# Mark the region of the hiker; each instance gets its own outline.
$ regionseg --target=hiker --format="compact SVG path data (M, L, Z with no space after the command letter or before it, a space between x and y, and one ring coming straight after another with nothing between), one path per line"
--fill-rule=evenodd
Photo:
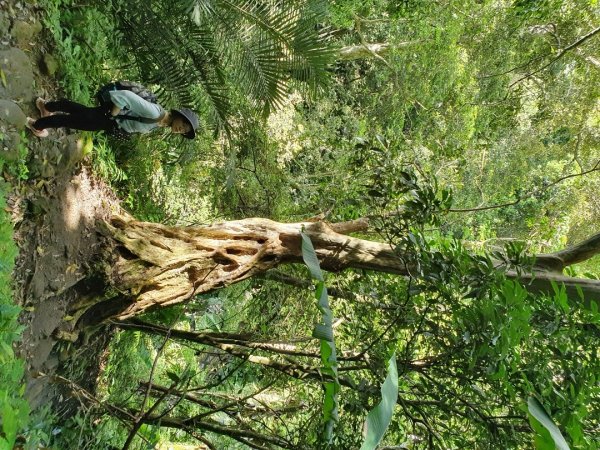
M123 89L109 91L110 101L110 106L103 105L95 107L89 107L69 100L47 101L41 98L36 99L36 105L41 115L40 119L27 118L27 126L35 136L43 138L48 136L48 128L56 128L65 127L88 131L104 131L108 134L119 135L126 135L132 133L147 133L159 127L170 127L173 133L180 134L189 139L193 139L199 123L197 115L191 110L186 108L165 110L159 105L146 100L132 91Z

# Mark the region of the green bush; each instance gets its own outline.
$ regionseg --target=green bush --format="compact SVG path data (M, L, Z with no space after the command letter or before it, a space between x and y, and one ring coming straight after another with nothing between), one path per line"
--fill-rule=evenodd
M17 249L12 238L13 231L9 216L5 211L6 204L5 197L9 185L3 182L0 185L0 368L0 419L0 449L12 449L18 434L28 424L29 407L23 396L25 386L23 382L24 364L22 360L15 358L13 347L20 337L23 327L16 322L21 309L13 303L11 287L11 273L17 253ZM0 169L4 169L4 162L0 159Z
M51 34L54 42L57 59L59 60L59 73L57 78L61 87L68 98L85 103L90 102L98 87L111 76L104 64L112 60L111 49L114 48L112 26L108 17L95 7L78 8L73 0L46 0L41 3L45 11L44 24Z

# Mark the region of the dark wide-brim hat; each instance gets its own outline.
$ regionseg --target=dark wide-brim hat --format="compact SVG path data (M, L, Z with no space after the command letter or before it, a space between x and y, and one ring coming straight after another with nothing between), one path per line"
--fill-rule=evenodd
M184 118L190 125L192 129L187 133L183 134L182 136L189 139L195 139L196 131L199 126L199 120L197 114L190 109L186 108L181 109L173 110L174 113Z

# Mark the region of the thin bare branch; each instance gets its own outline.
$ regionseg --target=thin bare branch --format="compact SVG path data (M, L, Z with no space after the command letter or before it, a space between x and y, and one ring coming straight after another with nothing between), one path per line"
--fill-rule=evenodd
M314 289L314 284L311 280L294 277L276 269L272 269L257 277L278 282L303 289L311 290ZM337 288L332 286L328 286L327 289L328 294L332 297L339 298L343 298L351 300L357 296L352 292Z
M600 161L598 161L592 168L581 172L567 175L559 178L547 185L543 186L543 188L539 190L532 189L526 194L521 196L514 201L500 204L479 207L460 209L449 209L448 212L457 213L487 211L485 210L497 209L515 205L526 199L545 191L550 188L568 179L576 177L584 176L590 173L600 170Z
M564 56L567 52L576 48L600 32L600 26L580 38L560 51L553 59L539 68L527 74L510 84L508 87L510 89L519 83L544 70Z
M124 444L122 450L128 450L133 440L143 423L142 419L143 419L153 413L166 396L164 396L155 402L153 406L145 413L144 410L150 394L150 387L148 387L145 393L140 407L138 416L135 420L132 429L128 435ZM155 373L156 367L164 349L170 338L172 328L178 319L177 318L167 330L164 336L164 340L156 353L150 373L148 383L151 384ZM176 384L175 382L171 388L171 390L175 388Z

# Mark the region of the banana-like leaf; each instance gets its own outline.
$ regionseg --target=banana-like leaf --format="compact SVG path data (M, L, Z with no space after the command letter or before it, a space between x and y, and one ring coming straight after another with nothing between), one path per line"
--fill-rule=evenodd
M374 450L380 442L389 426L398 397L398 375L395 355L394 353L388 362L388 373L384 382L381 388L381 394L382 398L380 403L368 413L365 424L366 428L366 435L360 450Z
M569 446L559 429L554 422L541 403L534 397L528 397L528 409L530 418L530 422L533 428L537 430L539 435L536 440L536 448L543 450L554 450L555 448L559 450L570 450ZM549 441L548 436L543 436L544 431L547 431L552 442ZM538 424L540 424L545 430L540 430Z
M317 256L311 241L309 237L303 232L301 233L302 241L302 251L303 259L305 263L309 269L312 277L319 281L324 281L323 275L320 266Z
M323 280L323 276L317 256L309 236L301 231L303 258L310 271L312 277L318 280L315 295L318 302L318 307L322 314L322 323L316 325L312 335L320 340L321 365L321 372L328 376L328 381L323 381L324 395L323 409L324 429L323 438L331 444L333 436L333 431L338 419L338 396L341 386L338 380L337 360L332 323L333 317L329 304L327 290Z

